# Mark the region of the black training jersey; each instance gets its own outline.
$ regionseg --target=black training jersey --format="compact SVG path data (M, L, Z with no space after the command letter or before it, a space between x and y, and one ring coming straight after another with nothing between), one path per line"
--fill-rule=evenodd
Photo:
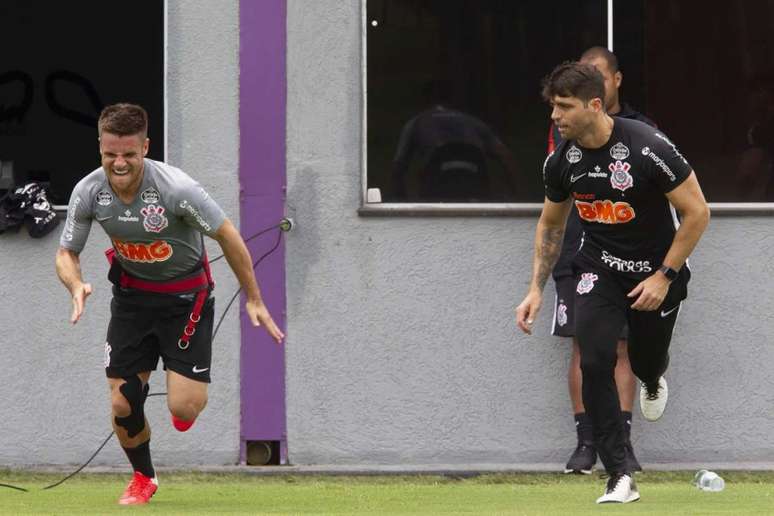
M611 136L607 143L598 149L583 148L572 140L562 142L546 160L544 167L544 178L546 197L553 202L562 202L571 196L584 231L583 238L578 254L614 271L622 273L647 275L657 270L671 245L678 225L676 213L664 194L674 189L688 177L692 169L671 141L661 132L640 121L614 118L614 124Z
M555 279L561 277L573 275L572 268L572 262L580 246L582 239L582 230L581 223L576 211L573 211L568 218L565 233L562 249L560 255L554 268L552 274ZM623 101L619 112L611 116L642 121L655 128L656 124L643 114L635 110L627 103ZM548 149L549 155L563 140L557 128L552 122L549 134Z

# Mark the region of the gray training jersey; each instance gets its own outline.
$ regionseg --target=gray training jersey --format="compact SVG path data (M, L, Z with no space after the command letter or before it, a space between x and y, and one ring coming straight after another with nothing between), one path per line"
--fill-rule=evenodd
M110 238L121 265L129 274L144 279L162 281L178 277L193 270L200 261L203 254L202 233L213 237L225 219L225 214L196 181L179 169L161 162L145 159L142 183L132 204L124 204L113 191L102 166L89 174L76 185L71 195L66 223L60 239L60 245L79 254L85 245L93 219L98 222Z

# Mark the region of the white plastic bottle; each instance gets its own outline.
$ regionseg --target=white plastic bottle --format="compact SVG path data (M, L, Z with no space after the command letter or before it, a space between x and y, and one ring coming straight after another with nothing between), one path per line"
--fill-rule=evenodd
M724 479L714 472L706 470L699 470L694 478L694 484L700 489L704 491L715 492L723 491L725 484Z

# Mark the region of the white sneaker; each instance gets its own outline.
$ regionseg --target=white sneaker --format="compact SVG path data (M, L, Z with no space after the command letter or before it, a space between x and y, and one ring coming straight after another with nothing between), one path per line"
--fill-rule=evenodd
M641 383L640 394L640 406L643 417L649 421L656 421L662 417L665 409L668 397L668 393L667 382L663 376L659 378L657 392L649 392L645 384Z
M609 503L627 503L636 501L640 499L640 495L633 477L629 474L622 474L612 474L608 480L604 495L596 500L596 504Z

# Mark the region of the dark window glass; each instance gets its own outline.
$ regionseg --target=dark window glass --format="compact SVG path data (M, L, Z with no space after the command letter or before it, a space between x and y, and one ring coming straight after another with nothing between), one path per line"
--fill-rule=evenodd
M5 0L0 5L0 19L4 20L0 34L0 128L0 160L5 171L13 164L13 175L17 184L31 179L50 182L52 203L66 204L73 187L83 176L99 166L96 121L103 105L124 101L139 103L148 110L150 119L149 136L151 142L149 158L163 159L164 123L163 0L151 0L131 3L82 0L75 2L53 2L46 0Z
M540 80L560 62L577 57L582 50L593 45L606 45L606 2L600 1L426 0L367 0L367 188L379 188L383 202L543 202L542 165L546 155L550 111L540 97Z
M624 76L622 96L653 118L664 132L673 140L695 169L707 198L711 202L774 202L774 170L771 165L774 151L774 0L742 0L708 3L697 0L642 0L638 2L615 2L615 51L621 60Z

